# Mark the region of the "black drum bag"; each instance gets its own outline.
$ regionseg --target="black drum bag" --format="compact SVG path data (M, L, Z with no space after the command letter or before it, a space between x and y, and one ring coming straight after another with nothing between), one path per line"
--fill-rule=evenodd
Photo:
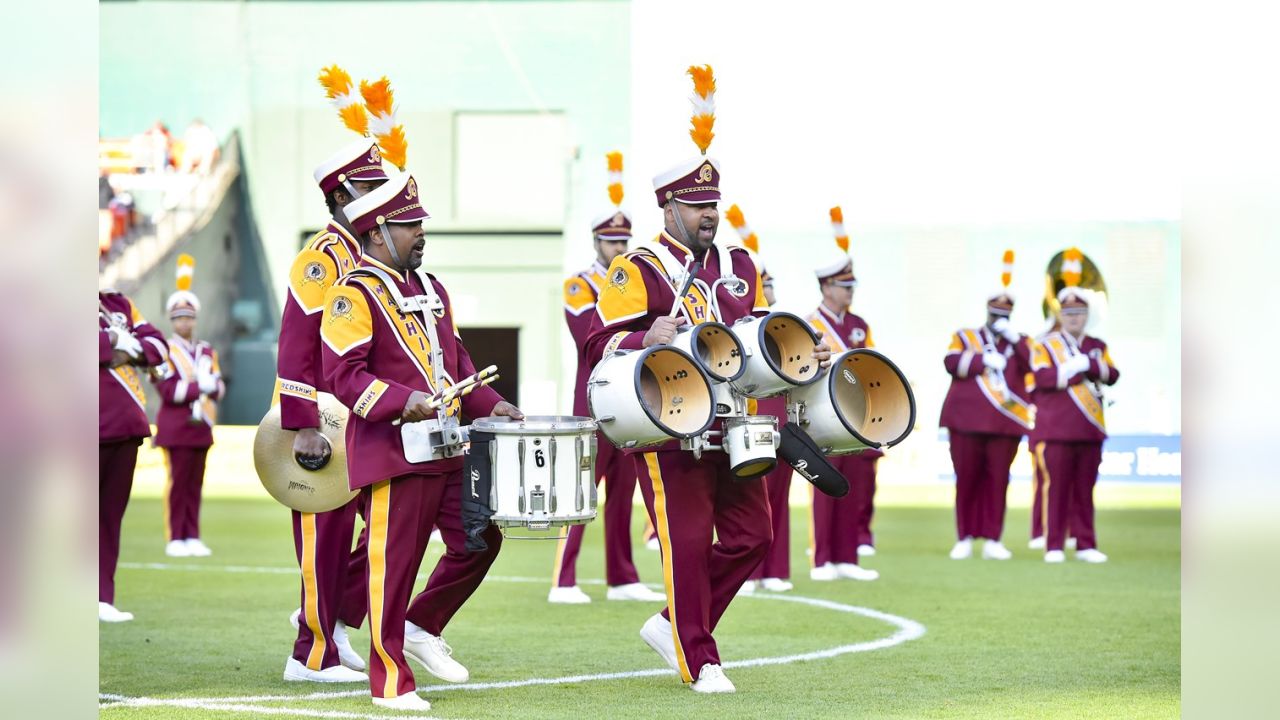
M811 437L795 424L789 423L780 428L781 442L777 455L782 458L821 492L832 497L843 497L849 493L849 482L836 468L831 465Z

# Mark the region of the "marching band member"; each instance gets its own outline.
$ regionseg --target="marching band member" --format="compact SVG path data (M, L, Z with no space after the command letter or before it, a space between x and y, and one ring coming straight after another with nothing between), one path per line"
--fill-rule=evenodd
M169 359L162 377L152 377L163 400L157 415L155 445L164 449L169 478L165 488L164 515L166 538L166 555L177 557L203 557L211 555L211 551L200 539L199 516L207 453L213 442L212 426L216 421L216 402L225 392L216 351L208 342L195 339L194 333L200 308L199 298L190 290L195 263L191 255L181 254L177 262L177 289L166 301L166 309L175 333L168 341Z
M952 379L941 413L940 425L948 429L950 451L956 475L956 514L957 541L950 553L952 560L970 558L974 538L984 539L982 558L1008 560L1013 555L1001 542L1010 469L1022 437L1031 427L1034 420L1024 377L1030 372L1031 339L1014 331L1008 322L1015 302L1009 289L1014 253L1007 249L1003 258L1002 287L988 298L986 324L976 329L961 329L954 334L943 364Z
M734 480L724 453L707 452L698 457L673 441L654 450L633 454L645 503L657 523L668 608L646 620L639 634L697 692L734 692L734 686L723 672L713 631L739 589L766 554L772 536L766 490L761 482ZM680 324L713 321L728 323L767 310L758 270L746 249L714 246L718 222L720 163L705 156L713 135L715 82L710 66L688 68L695 84L693 128L690 133L702 154L654 178L656 200L664 215L664 229L652 247L618 256L609 267L607 284L600 293L588 340L587 356L593 365L617 349L636 350L672 341ZM695 274L686 296L680 297L672 276L683 268ZM830 359L825 345L816 346L813 355L823 364ZM737 282L720 283L713 296L711 287L730 274Z
M775 469L762 478L767 492L773 537L766 555L743 587L743 592L753 592L757 583L764 589L775 592L788 592L795 586L789 581L790 573L789 553L790 549L789 497L793 468L785 462L779 462ZM772 307L776 302L773 279L759 259L759 237L749 228L741 211L735 203L727 210L726 217L741 238L744 247L750 251L759 268L763 295L768 306ZM786 396L755 400L757 414L777 417L780 429L786 422Z
M116 609L114 575L118 561L122 520L129 500L139 445L151 434L145 407L145 392L135 367L154 368L168 362L168 348L160 331L144 319L129 298L113 290L101 290L99 296L99 621L104 622L125 622L133 619L133 614Z
M328 390L321 369L320 321L325 293L338 278L356 267L362 252L343 210L348 204L386 182L378 143L367 137L349 143L316 168L313 175L332 217L325 228L310 238L291 264L289 289L280 327L277 374L282 428L298 432L293 444L294 454L304 458L324 458L330 449L320 430L317 394ZM347 627L359 627L366 613L365 536L353 551L352 542L359 499L322 514L291 511L295 550L302 576L300 609L291 618L298 630L291 657L286 661L285 681L364 682L366 663L349 643ZM348 127L364 135L369 117L349 76L336 65L321 72L320 80Z
M1083 269L1083 255L1073 247L1064 253L1062 272L1065 286L1058 295L1060 330L1048 333L1033 349L1031 363L1036 385L1032 398L1036 407L1036 423L1032 436L1037 470L1041 474L1046 542L1045 563L1062 563L1065 558L1064 547L1068 525L1077 542L1076 559L1092 563L1105 563L1108 557L1098 549L1094 521L1093 489L1096 484L1106 434L1102 386L1113 385L1120 375L1109 355L1106 343L1084 333L1089 316L1088 292L1078 287Z
M623 196L621 152L607 154L609 177L609 193L613 208L592 223L596 259L591 267L568 278L564 283L565 318L578 353L573 415L588 416L587 383L592 367L585 358L586 339L600 290L605 284L606 270L615 258L625 252L632 236L630 216L620 207ZM666 595L652 591L640 582L633 559L630 529L636 478L634 463L614 447L602 434L598 434L596 465L596 482L605 481L604 534L607 600L663 601ZM592 601L576 584L576 564L586 525L573 525L564 530L557 547L552 587L547 598L552 603L580 604Z
M849 494L839 499L810 489L812 501L811 534L812 566L809 574L812 580L829 581L841 578L869 581L879 578L877 571L860 567L859 557L874 555L874 543L870 528L873 513L877 461L884 454L880 451L868 449L854 454L828 457L829 462L849 480ZM850 311L856 283L841 207L833 207L830 212L837 248L815 272L823 301L806 319L814 329L830 340L833 354L864 347L875 347L866 320Z
M372 645L369 674L374 705L402 710L428 710L431 704L414 692L415 684L406 654L423 663L433 674L455 683L467 680L468 670L450 657L451 650L440 636L445 626L481 582L500 549L501 532L490 524L482 536L487 546L483 551L467 553L461 514L463 457L411 463L397 421L414 422L439 417L429 399L476 370L457 332L447 291L432 275L420 272L426 242L422 221L430 217L420 204L417 182L403 172L349 204L344 210L363 248L358 270L344 277L326 293L321 328L324 374L335 395L352 410L345 436L350 487L361 489L369 507L368 584ZM442 412L474 419L494 415L523 419L522 413L490 388L483 387L459 399L446 400ZM422 593L409 601L433 524L439 528L447 548ZM431 310L402 312L397 299L414 296Z

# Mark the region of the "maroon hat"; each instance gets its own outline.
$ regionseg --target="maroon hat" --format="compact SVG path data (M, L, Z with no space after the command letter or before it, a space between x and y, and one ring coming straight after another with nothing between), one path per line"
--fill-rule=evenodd
M593 223L592 230L594 236L606 240L630 240L632 236L632 223L628 214L624 210L617 209L596 219Z
M990 297L987 304L988 313L1006 318L1010 316L1014 306L1014 298L1007 292L1000 292Z
M1089 305L1088 300L1084 293L1080 292L1080 288L1073 286L1066 286L1059 292L1058 297L1062 313L1070 314L1083 313L1089 311Z
M700 157L686 161L655 177L653 181L657 202L660 208L672 199L686 204L706 204L719 202L721 197L719 185L720 173L719 163L714 158Z
M354 181L384 181L389 178L383 170L381 153L375 141L364 137L347 145L329 158L315 169L313 176L322 191L327 194L346 183Z
M348 220L358 235L362 235L384 223L409 223L429 219L429 214L421 207L416 181L409 173L397 173L381 186L350 202L343 210Z

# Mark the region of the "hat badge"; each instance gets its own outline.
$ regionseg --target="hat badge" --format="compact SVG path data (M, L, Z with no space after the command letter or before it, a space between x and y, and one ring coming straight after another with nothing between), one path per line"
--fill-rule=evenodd
M710 182L713 178L712 174L713 170L711 165L708 163L702 166L695 180L699 184Z
M610 222L610 227L618 227L624 225L625 219L621 213L616 213L612 218Z
M369 161L373 163L380 163L382 160L380 151L378 146L375 143L371 148L369 157Z
M411 200L418 196L418 191L415 178L410 178L407 185L407 191L405 197L406 200Z

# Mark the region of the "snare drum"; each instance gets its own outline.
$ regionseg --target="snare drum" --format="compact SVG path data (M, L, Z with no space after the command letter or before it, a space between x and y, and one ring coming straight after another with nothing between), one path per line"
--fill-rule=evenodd
M603 359L593 371L588 381L588 406L606 438L619 448L642 448L700 435L709 428L716 416L710 379L687 352L665 345L655 345L643 350L617 352Z
M873 350L861 348L833 356L830 370L819 383L792 389L789 394L790 401L798 405L799 424L826 455L844 455L870 448L886 448L897 444L907 437L914 425L915 415L914 395L903 374L887 357Z
M773 397L793 387L814 383L820 376L820 364L812 355L818 343L817 335L804 320L790 313L774 312L762 317L741 318L732 328L744 348L745 360L745 371L730 384L737 392L752 398Z
M778 420L772 416L743 416L726 418L723 422L722 448L729 458L730 471L736 479L745 480L759 477L773 470L777 465L776 452L780 439L777 428Z
M470 426L469 473L488 474L489 506L494 512L490 522L502 528L523 527L533 530L588 523L596 517L597 497L594 480L597 424L589 418L574 416L530 416L518 421L500 417L478 419ZM486 479L478 476L479 485L483 487Z

